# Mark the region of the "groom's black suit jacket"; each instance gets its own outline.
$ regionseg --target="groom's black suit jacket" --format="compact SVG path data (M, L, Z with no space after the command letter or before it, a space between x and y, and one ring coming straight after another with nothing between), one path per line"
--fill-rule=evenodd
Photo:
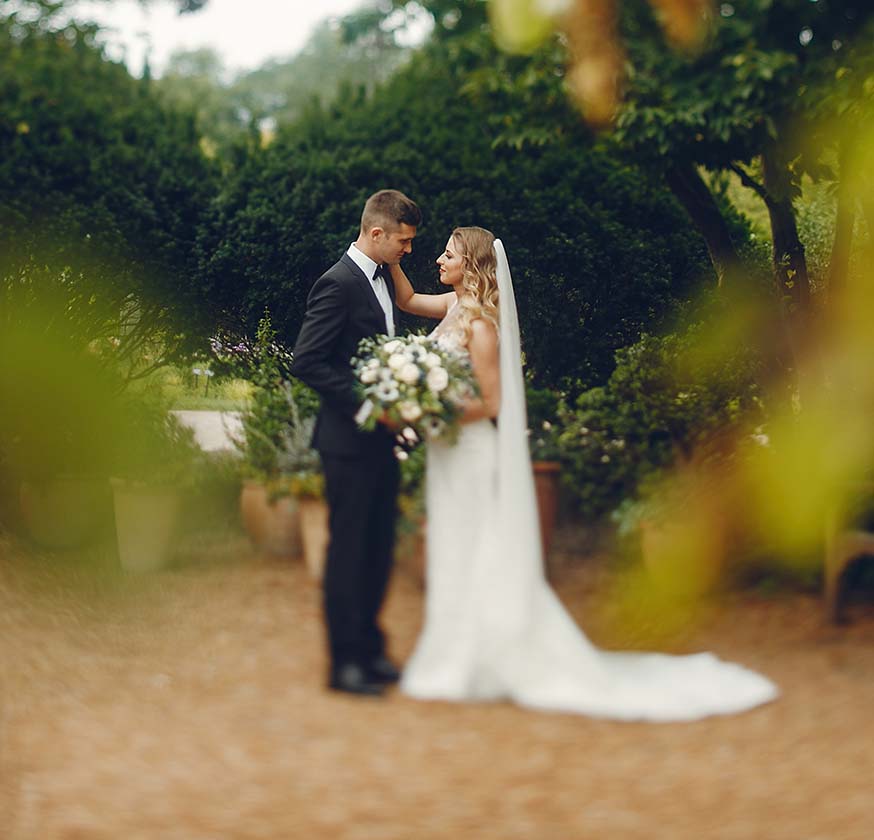
M362 338L386 333L385 316L369 280L347 253L317 280L309 294L305 318L296 342L291 373L315 389L323 400L314 432L313 444L322 454L342 456L361 455L375 446L389 446L392 440L391 434L380 424L374 432L361 431L353 418L362 403L355 390L355 380L350 363ZM393 285L390 277L386 277L396 325L398 318Z

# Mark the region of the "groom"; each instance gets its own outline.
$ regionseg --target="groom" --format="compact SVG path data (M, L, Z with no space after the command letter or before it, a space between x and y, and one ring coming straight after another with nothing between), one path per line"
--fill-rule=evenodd
M399 671L386 656L384 636L377 622L392 564L399 473L392 430L380 423L374 432L363 432L354 418L361 407L350 362L362 338L379 334L394 335L397 315L392 281L386 264L397 264L410 248L422 215L414 202L397 190L381 190L366 200L358 237L338 261L317 280L308 296L306 315L297 339L291 372L322 396L313 442L321 457L330 512L330 539L323 583L324 608L330 655L329 688L358 695L381 695L386 685L398 681Z

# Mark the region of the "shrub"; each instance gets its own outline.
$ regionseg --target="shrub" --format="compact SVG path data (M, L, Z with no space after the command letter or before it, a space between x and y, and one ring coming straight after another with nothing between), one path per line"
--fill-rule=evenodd
M679 458L697 457L707 459L727 457L737 436L750 433L765 422L766 415L758 384L760 365L756 354L742 347L723 358L707 346L706 325L699 324L683 332L660 337L650 336L616 353L616 367L607 384L582 393L573 407L563 409L560 442L566 464L565 479L585 516L595 518L605 515L628 497L635 497L642 482L674 464Z

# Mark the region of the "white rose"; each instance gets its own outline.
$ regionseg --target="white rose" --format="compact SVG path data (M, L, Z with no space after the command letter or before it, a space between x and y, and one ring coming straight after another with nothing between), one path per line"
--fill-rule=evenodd
M438 393L446 388L449 381L449 377L447 372L443 367L437 366L430 369L426 377L426 382L429 389L434 393Z
M394 353L388 357L387 363L389 368L396 371L405 365L409 363L410 360L406 354Z
M422 415L422 411L420 407L417 403L410 401L404 401L399 404L398 409L402 419L406 422L413 423L417 421Z
M394 339L383 345L383 349L386 353L391 354L396 353L403 348L403 342L398 339Z
M378 370L373 368L365 368L360 375L360 381L365 384L370 384L376 382L379 377Z
M441 365L441 359L439 355L432 352L425 354L424 361L425 366L429 368L433 368Z
M407 363L398 371L397 376L398 379L406 384L411 385L415 384L420 379L420 372L418 367L412 363Z
M370 368L375 369L379 368L380 364L379 359L372 358L368 360L366 367Z

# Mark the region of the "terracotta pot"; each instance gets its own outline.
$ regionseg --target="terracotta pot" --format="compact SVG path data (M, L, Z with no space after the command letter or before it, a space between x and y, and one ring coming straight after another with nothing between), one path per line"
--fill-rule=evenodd
M298 499L300 534L305 564L312 578L316 580L321 580L324 568L329 540L329 509L326 501L322 498L308 497L303 497Z
M703 518L692 518L679 516L673 521L642 520L640 527L640 540L642 560L650 578L658 588L680 595L699 595L713 590L719 582L724 553L723 536L718 521L709 521Z
M176 487L154 486L118 479L111 479L115 514L119 559L122 569L133 572L144 572L157 570L166 565L170 557L183 496Z
M543 556L546 560L550 550L558 506L559 484L561 465L556 461L534 461L532 464L538 508Z
M271 555L287 557L298 556L301 552L298 500L290 496L282 496L270 502L268 491L264 484L256 480L246 480L243 484L240 500L241 517L245 528L256 547Z
M39 482L23 482L19 489L19 508L24 528L32 541L43 548L54 549L69 549L82 547L97 539L106 526L111 527L113 509L110 487L107 479L87 476L63 475Z

